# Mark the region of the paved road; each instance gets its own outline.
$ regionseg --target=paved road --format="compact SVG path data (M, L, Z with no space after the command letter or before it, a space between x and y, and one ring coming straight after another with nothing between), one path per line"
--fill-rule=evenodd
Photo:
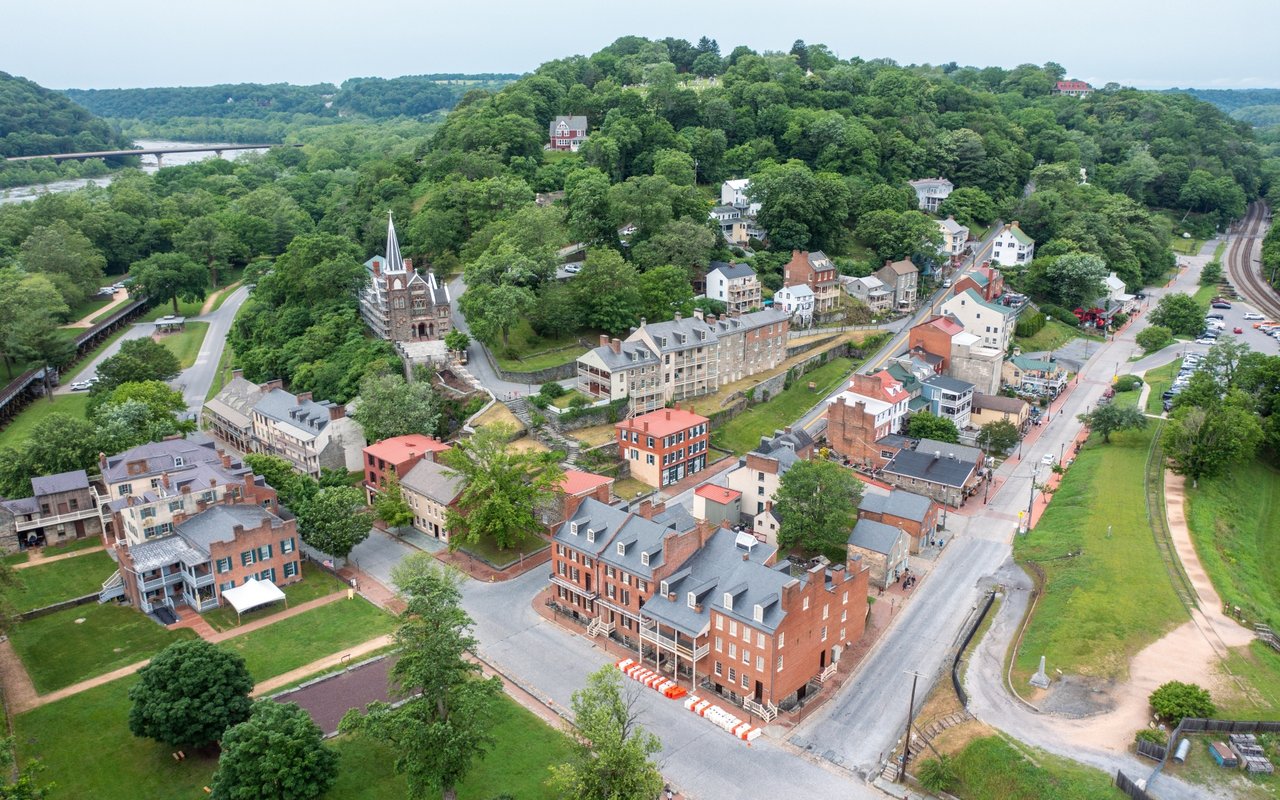
M1003 483L981 511L973 516L949 515L950 540L928 578L922 582L911 603L836 698L793 731L793 742L825 742L830 759L846 767L864 773L879 772L881 754L889 752L905 728L911 683L904 670L915 670L931 679L941 673L952 644L962 630L965 618L980 596L979 584L987 584L1010 555L1019 513L1028 507L1035 467L1048 452L1056 458L1081 430L1076 416L1095 404L1117 371L1133 371L1173 360L1185 346L1169 348L1130 366L1128 358L1141 352L1133 338L1146 324L1142 317L1119 337L1099 345L1081 371L1077 385L1036 441L1024 449L1022 460L1007 460L996 472ZM1206 259L1203 255L1187 261L1196 265L1179 275L1172 289L1158 288L1149 292L1152 305L1167 291L1195 291L1200 267ZM1052 739L1052 732L1046 730L1043 738Z
M249 286L240 286L226 299L219 308L209 314L197 317L193 321L210 323L194 365L182 372L170 385L182 392L189 409L198 416L201 412L206 396L216 377L217 368L224 350L227 336L236 314L249 295Z
M89 362L79 367L70 378L64 378L59 386L53 391L57 395L71 392L70 383L84 381L96 375L98 365L104 360L118 353L123 342L128 340L141 338L151 335L154 331L154 325L150 323L134 323L123 334Z

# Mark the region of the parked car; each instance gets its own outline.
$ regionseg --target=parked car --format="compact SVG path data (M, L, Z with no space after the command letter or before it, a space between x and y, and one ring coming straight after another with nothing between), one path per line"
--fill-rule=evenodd
M1223 320L1225 315L1211 313L1206 316L1206 320L1210 319Z
M564 269L565 273L570 274L578 274L581 270L581 266L578 264L568 264Z
M943 288L951 288L952 284L952 280L950 278L943 280L942 285Z
M1254 312L1246 312L1243 316L1243 320L1263 320L1264 318L1261 314Z
M1216 343L1215 338L1203 336L1195 340L1195 344L1208 345L1212 345Z
M1244 330L1240 327L1236 327L1233 329L1233 333L1237 335L1243 334Z
M70 384L70 391L87 391L92 388L92 384L87 381L78 381Z
M1234 306L1229 302L1223 301L1216 301L1211 304L1213 308L1218 309L1230 309Z

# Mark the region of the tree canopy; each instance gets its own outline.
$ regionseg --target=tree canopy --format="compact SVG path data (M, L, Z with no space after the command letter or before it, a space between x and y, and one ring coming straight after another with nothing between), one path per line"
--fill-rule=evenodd
M798 548L811 553L842 551L857 519L857 511L864 488L851 471L831 460L798 461L783 475L774 503L775 509L781 521L778 537L779 547L785 549Z
M325 795L337 777L338 765L337 753L322 743L322 732L307 712L294 703L279 703L271 698L254 702L247 720L230 728L222 738L217 770L213 777L211 797L215 800L317 800Z
M370 375L362 381L359 403L351 415L361 426L368 441L377 442L388 438L410 434L437 435L440 431L442 405L438 393L428 381L420 380L409 382L396 372L383 375Z
M129 714L129 729L136 736L155 739L174 748L199 749L220 740L227 729L239 724L249 717L251 702L249 694L254 685L241 655L200 639L175 642L162 650L138 673L139 681L128 690L132 704Z

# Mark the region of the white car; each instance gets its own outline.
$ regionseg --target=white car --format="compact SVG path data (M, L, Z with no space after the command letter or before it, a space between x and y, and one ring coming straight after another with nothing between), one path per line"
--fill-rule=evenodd
M1247 312L1243 315L1243 319L1252 321L1255 320L1262 320L1265 318L1261 314L1254 312Z
M88 391L92 386L91 382L85 381L72 382L69 387L71 391Z
M568 274L576 274L580 272L581 266L577 264L571 264L564 267L564 272Z
M1216 340L1210 337L1202 337L1195 340L1195 344L1206 345L1214 345L1216 342Z

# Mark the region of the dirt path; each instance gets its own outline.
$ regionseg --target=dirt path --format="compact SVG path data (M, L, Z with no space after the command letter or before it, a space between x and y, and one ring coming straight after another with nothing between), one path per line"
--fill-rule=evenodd
M12 565L13 570L20 570L43 565L106 550L104 546L98 546L57 555L46 557L42 555L37 555L36 551L29 551L29 559L30 560Z
M93 320L108 310L116 307L128 300L128 293L126 289L114 292L112 301L106 305L91 312L80 320L60 326L63 328L72 329L72 328L83 329L89 328L93 326Z
M266 695L295 682L351 661L355 661L365 655L394 643L394 636L387 634L356 645L341 652L317 660L257 684L251 694L255 697Z
M11 641L6 638L0 645L0 687L3 691L5 703L12 716L34 707L38 702L38 694L26 670L18 656Z
M223 295L231 292L238 288L241 282L237 281L213 292L206 298L200 310L199 315L202 316L209 314L214 310L214 305L219 297Z

